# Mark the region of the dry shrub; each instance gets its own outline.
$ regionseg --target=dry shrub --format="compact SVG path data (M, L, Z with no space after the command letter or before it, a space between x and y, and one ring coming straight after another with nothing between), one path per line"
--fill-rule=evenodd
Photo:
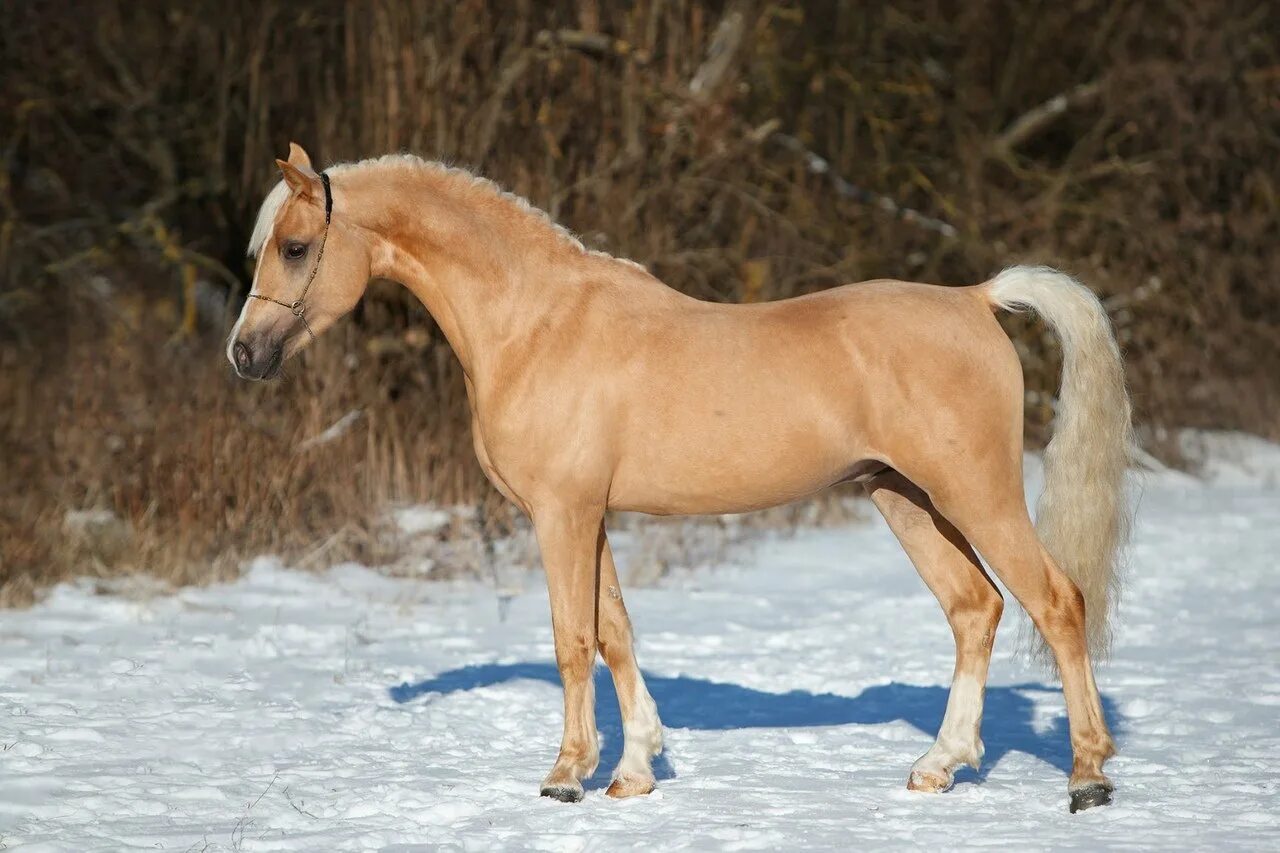
M14 423L33 422L53 431L6 455L42 476L38 487L28 480L0 498L14 526L5 535L5 564L22 584L5 594L20 600L34 587L20 577L61 577L70 572L101 575L144 571L176 584L219 579L233 575L243 557L266 551L286 553L305 563L384 559L372 530L387 499L495 502L489 512L500 532L506 516L454 442L466 436L464 391L445 350L425 358L385 321L383 334L371 339L349 325L319 343L282 382L250 386L235 380L225 362L209 355L212 341L171 339L172 327L153 316L161 303L115 299L125 310L98 334L67 341L57 376L43 379L37 369L24 369L16 387L34 391L41 403L23 402L8 411ZM72 535L65 509L109 509L130 531L127 543L104 546L100 535ZM384 376L381 383L364 382L373 369ZM442 409L426 411L427 400L438 402Z
M1280 230L1274 166L1280 150L1278 11L1273 5L1238 2L888 3L666 0L557 2L137 3L101 0L69 16L60 3L0 6L0 50L10 65L0 83L0 275L1 594L17 601L68 573L143 570L182 582L228 574L244 555L270 549L309 563L389 557L375 518L389 500L478 505L483 529L499 534L514 522L472 461L459 371L429 317L400 291L383 286L274 386L231 382L219 340L245 291L244 243L256 206L274 179L271 162L296 138L322 163L403 149L475 167L545 208L596 247L640 260L676 288L718 301L780 298L872 276L971 284L1020 259L1061 264L1104 295L1122 335L1139 418L1154 450L1172 426L1224 426L1279 437L1280 411ZM1058 370L1053 344L1033 320L1008 320L1027 366L1029 437L1044 439ZM132 530L129 553L104 556L65 530L67 510L108 508ZM955 237L885 211L884 199L951 223ZM334 441L299 449L352 411L359 419ZM1061 94L1068 108L1039 122L1036 108Z

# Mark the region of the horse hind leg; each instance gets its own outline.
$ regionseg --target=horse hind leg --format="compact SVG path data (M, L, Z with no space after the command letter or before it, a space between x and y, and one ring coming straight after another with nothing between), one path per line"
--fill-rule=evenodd
M1003 598L985 572L971 546L953 525L938 512L925 492L894 470L867 481L866 489L925 582L938 599L952 629L956 646L956 659L951 690L935 744L912 766L907 788L918 791L941 792L951 788L956 770L965 765L978 768L983 752L980 733L985 687L995 632L1003 610Z
M1080 590L1060 568L1041 543L1026 508L1021 481L1015 468L999 476L970 472L973 476L949 480L963 487L930 491L939 508L983 557L1007 589L1016 597L1054 653L1066 701L1074 764L1068 785L1071 812L1111 802L1112 784L1102 772L1102 764L1115 753L1114 743L1105 721L1101 700L1092 672L1085 630L1085 604Z

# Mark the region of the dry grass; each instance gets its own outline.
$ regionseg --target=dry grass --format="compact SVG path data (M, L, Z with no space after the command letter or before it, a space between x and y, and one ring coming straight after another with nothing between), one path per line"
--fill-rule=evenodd
M485 539L516 524L472 461L459 371L428 316L394 287L377 287L350 322L333 331L276 386L234 384L220 354L227 313L244 294L243 242L277 157L295 137L323 162L403 149L474 166L548 210L593 246L638 259L679 289L721 301L780 298L862 278L888 276L969 284L1016 260L1058 263L1100 289L1122 334L1139 420L1152 450L1177 455L1164 439L1172 426L1229 426L1280 438L1280 210L1274 169L1280 150L1278 11L1267 4L1217 2L1021 4L706 2L702 0L381 2L140 4L103 0L72 16L51 3L0 6L0 51L14 63L0 84L0 275L0 601L19 602L69 574L144 571L181 583L232 574L243 556L268 549L317 565L345 557L392 560L395 546L377 533L379 512L392 500L478 506ZM1009 321L1027 364L1029 437L1043 440L1058 372L1053 346L1036 324ZM124 538L67 532L67 510L109 509L128 525ZM957 236L884 212L884 198L951 224ZM360 415L341 437L303 451L298 448L352 411ZM1039 106L1067 94L1068 108L1042 121ZM830 170L815 173L800 150L821 154Z
M145 571L175 584L222 579L234 573L243 557L272 550L315 565L352 558L374 563L386 558L374 529L379 511L388 501L465 500L486 505L489 526L500 532L510 520L499 499L481 487L481 474L454 443L466 434L464 392L446 351L424 359L390 330L371 340L349 325L322 341L283 382L249 386L234 380L227 365L211 353L212 340L165 340L168 330L140 300L136 316L126 311L98 335L71 341L51 386L32 369L16 383L30 394L9 410L6 435L32 435L23 423L53 431L5 452L41 479L37 486L25 476L0 498L14 524L3 545L6 569L28 567L5 587L10 601L26 599L35 585L21 581L23 574L42 580L74 574L115 574ZM67 529L65 509L108 508L123 522L128 532ZM349 412L348 429L326 441L325 431ZM368 384L364 378L375 368L384 379ZM427 410L425 400L435 401L441 408Z

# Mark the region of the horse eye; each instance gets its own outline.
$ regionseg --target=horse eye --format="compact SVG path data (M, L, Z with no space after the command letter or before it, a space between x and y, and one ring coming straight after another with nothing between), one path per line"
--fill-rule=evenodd
M296 260L300 259L306 254L307 248L305 244L295 242L288 244L285 248L285 257L291 260Z

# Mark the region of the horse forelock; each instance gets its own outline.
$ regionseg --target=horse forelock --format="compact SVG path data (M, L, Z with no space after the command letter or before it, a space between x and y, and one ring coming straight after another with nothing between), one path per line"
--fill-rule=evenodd
M271 235L277 215L289 195L289 190L287 185L282 179L268 194L261 205L247 249L247 256L256 258L260 253Z

